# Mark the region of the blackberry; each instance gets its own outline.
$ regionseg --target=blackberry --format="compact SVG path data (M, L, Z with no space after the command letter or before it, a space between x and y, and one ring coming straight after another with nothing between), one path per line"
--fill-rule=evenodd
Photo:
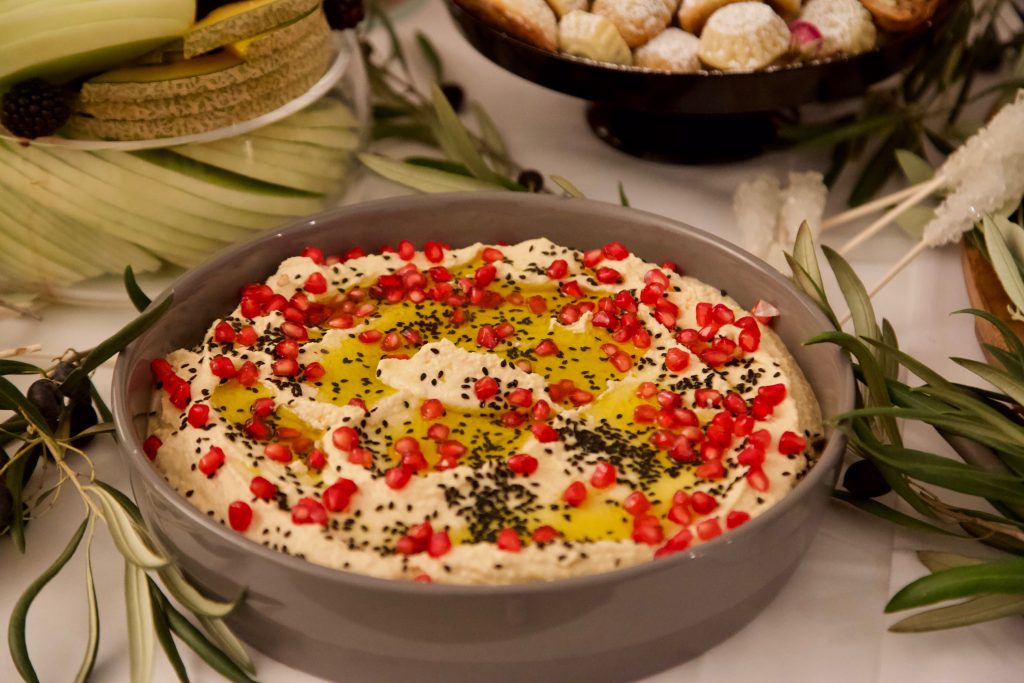
M39 78L33 78L15 85L0 99L0 123L14 135L30 139L52 134L67 122L71 114L71 109L63 90Z
M328 23L331 28L337 30L344 30L353 28L361 22L365 15L363 0L324 0L323 9Z

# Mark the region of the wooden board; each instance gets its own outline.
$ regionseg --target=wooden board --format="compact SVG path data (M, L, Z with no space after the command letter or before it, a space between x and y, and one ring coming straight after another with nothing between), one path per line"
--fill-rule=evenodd
M1018 337L1024 339L1024 322L1012 320L1008 311L1010 301L990 264L984 255L964 240L961 247L961 262L968 294L972 306L990 312L1008 325ZM988 344L1005 349L1006 345L999 331L990 323L979 318L975 318L975 334L989 363L1001 366L985 349L984 344Z

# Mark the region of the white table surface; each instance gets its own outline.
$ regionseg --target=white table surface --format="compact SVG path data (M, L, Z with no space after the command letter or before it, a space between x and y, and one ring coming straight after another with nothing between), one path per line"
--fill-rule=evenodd
M1024 680L1024 619L1007 619L966 629L922 635L890 635L885 627L896 620L881 613L886 601L897 589L925 572L912 552L921 548L947 548L974 553L971 544L946 543L904 532L836 503L829 507L816 538L795 576L763 613L739 633L702 656L646 680L650 683L778 682L900 683L917 681L999 683ZM468 95L482 102L505 133L514 156L523 163L570 179L591 198L617 202L617 181L623 181L634 207L666 215L736 240L731 209L732 192L741 180L758 171L823 170L827 160L823 152L791 151L729 166L690 167L654 164L623 155L593 137L583 121L583 102L538 87L506 72L482 58L458 35L439 2L427 1L399 20L400 33L408 38L417 29L432 37L447 66L448 78L463 84ZM968 305L956 251L951 248L925 254L876 298L878 312L893 321L905 350L955 378L969 379L947 356L979 356L970 319L948 313ZM82 552L37 599L28 624L29 644L42 681L70 681L78 667L87 628ZM9 615L20 593L60 552L80 520L80 503L69 490L53 510L28 528L29 554L20 556L8 538L0 539L0 614ZM109 335L133 315L130 309L47 307L42 321L0 321L0 348L36 342L55 356L71 345L84 349ZM93 555L103 632L93 681L119 682L129 680L121 559L104 532L99 532ZM852 261L862 278L871 283L912 244L893 227L855 254ZM118 467L112 443L104 438L89 449L102 478L126 490L127 482ZM260 681L306 683L317 680L255 653ZM185 647L180 648L194 682L221 680ZM396 194L395 187L367 178L348 200ZM18 677L5 647L0 650L0 681L15 681ZM154 680L163 683L175 680L158 647ZM911 429L909 436L918 447L942 449L927 433ZM105 392L109 388L110 369L100 369L95 383ZM851 227L829 235L825 242L839 244L853 232ZM830 201L830 211L840 211L845 193L841 186Z

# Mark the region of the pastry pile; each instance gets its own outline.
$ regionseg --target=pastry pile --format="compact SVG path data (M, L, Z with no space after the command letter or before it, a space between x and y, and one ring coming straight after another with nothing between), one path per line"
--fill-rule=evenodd
M538 47L601 62L667 72L690 73L706 70L748 72L793 62L817 60L863 52L875 47L879 38L877 26L886 31L904 31L916 27L931 17L938 0L901 0L900 6L914 6L910 17L892 18L889 5L873 0L667 0L456 0L459 4L509 34Z

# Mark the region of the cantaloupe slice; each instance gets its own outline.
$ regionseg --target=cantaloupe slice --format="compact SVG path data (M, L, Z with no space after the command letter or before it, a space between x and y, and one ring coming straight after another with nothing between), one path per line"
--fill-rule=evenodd
M312 39L324 34L330 30L323 11L319 7L301 17L276 27L269 31L225 45L226 50L244 59L251 60L265 57L276 51L292 46L298 41Z
M187 59L210 51L236 41L252 37L302 16L319 7L321 0L245 0L219 7L194 25L190 31L182 37L183 52Z
M11 84L33 77L41 77L58 83L103 70L143 54L183 33L189 23L174 19L115 19L93 24L67 27L20 38L0 45L0 92L5 91Z

